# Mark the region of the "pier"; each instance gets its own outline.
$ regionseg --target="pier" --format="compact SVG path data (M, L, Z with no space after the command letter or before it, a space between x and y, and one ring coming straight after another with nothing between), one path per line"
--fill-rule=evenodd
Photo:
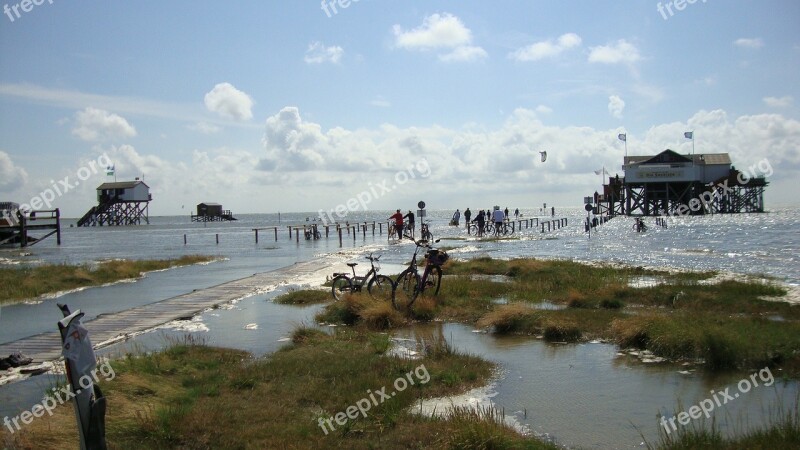
M14 216L6 217L0 224L0 245L11 244L18 244L22 247L31 246L53 235L56 235L57 245L61 245L61 231L60 210L57 208L52 210L48 210L32 211L28 213L14 212ZM44 235L35 236L43 231ZM17 205L12 203L6 203L6 205Z
M262 273L173 297L162 301L113 313L103 314L91 320L83 322L96 349L129 339L134 334L146 331L173 320L191 317L207 309L255 294L267 286L273 286L285 281L318 277L322 280L333 271L334 266L340 263L340 257L329 256L269 272ZM18 351L33 359L35 363L58 360L61 356L61 338L54 321L53 326L55 331L32 336L0 345L0 355L7 355ZM91 315L91 310L83 312ZM52 302L55 309L57 302Z

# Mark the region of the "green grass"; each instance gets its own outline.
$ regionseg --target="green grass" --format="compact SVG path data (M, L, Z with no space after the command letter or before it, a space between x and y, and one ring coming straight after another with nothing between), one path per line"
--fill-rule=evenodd
M800 411L797 406L800 399L796 399L794 409L786 411L782 409L778 412L771 414L768 424L745 431L736 433L736 437L725 436L716 422L706 423L702 421L685 427L681 426L667 434L663 427L659 427L659 442L654 445L647 442L647 449L652 450L719 450L736 450L740 449L759 450L795 449L800 448Z
M101 385L110 403L106 422L109 448L299 448L396 449L414 448L489 449L554 449L558 447L521 436L512 429L498 422L497 411L455 410L446 418L421 417L411 413L410 409L418 399L457 394L486 383L494 369L493 365L476 357L455 352L444 342L426 342L421 360L410 360L382 355L389 338L379 333L340 328L333 336L305 327L294 332L292 344L266 358L256 359L241 351L182 344L159 353L128 357L113 363L117 378ZM53 417L42 417L12 436L4 435L11 448L63 448L64 442L75 442L74 420L71 406L57 408ZM333 429L322 430L319 420L326 420L369 398L371 393L377 401L343 425L331 422ZM396 379L415 380L404 389L395 388ZM384 399L374 393L385 387L385 394L397 393Z
M329 302L333 300L330 290L292 290L276 297L273 301L278 304L299 305L305 305Z
M549 341L571 342L599 339L617 342L621 347L635 347L652 350L656 355L676 360L704 360L707 368L714 370L742 369L753 366L778 365L792 377L800 377L800 308L787 303L762 300L761 297L780 297L787 292L772 281L750 280L730 280L715 284L700 283L714 276L713 272L687 272L675 273L640 268L582 264L570 261L549 261L530 259L496 260L485 257L464 262L450 260L444 267L444 276L439 296L421 296L404 322L384 307L382 320L363 320L364 300L353 299L328 306L318 319L328 322L355 325L367 323L369 328L382 329L405 325L410 321L445 320L473 324L498 333L540 336ZM641 277L657 279L661 284L650 287L635 287L630 284ZM539 310L535 306L543 301L564 306L563 310ZM504 280L474 278L474 275L500 275ZM782 321L769 320L776 317Z
M175 259L157 260L114 260L102 262L93 267L86 265L50 264L9 268L0 268L0 304L38 297L42 295L84 287L96 286L122 280L139 278L146 272L212 261L214 257L198 255L192 255Z

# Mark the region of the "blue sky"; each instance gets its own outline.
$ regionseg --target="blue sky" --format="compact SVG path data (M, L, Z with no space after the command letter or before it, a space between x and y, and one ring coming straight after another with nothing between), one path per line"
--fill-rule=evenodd
M605 166L612 174L619 171L624 150L616 134L627 131L629 154L653 154L666 148L692 151L682 132L694 129L696 152L730 152L736 166L747 167L767 158L774 169L766 205L798 204L793 192L800 169L800 124L798 116L800 57L800 2L698 0L692 3L658 2L534 1L471 2L362 0L325 12L319 1L147 1L125 2L45 0L25 13L20 2L8 2L0 21L0 198L25 203L68 175L74 182L78 170L102 156L114 162L118 180L144 176L154 195L150 214L183 214L200 201L217 201L236 212L328 211L388 179L393 189L372 194L368 209L410 208L421 198L437 209L496 204L525 208L547 203L576 206L601 183L593 171ZM94 203L93 188L109 178L99 172L51 202L71 216L79 216ZM417 170L402 184L396 174ZM538 161L539 150L549 152L546 163Z

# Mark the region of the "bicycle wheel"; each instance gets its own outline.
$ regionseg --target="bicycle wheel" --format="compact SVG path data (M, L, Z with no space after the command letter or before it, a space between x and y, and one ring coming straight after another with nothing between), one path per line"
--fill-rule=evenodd
M409 310L417 296L417 287L419 283L419 275L415 270L407 269L399 275L392 291L392 304L395 309L399 311Z
M353 286L351 280L347 277L343 275L339 275L334 278L332 282L332 294L335 300L339 300L345 295L353 291Z
M384 275L378 275L373 277L368 284L368 293L374 298L383 301L391 301L394 288L394 283L392 279Z
M514 225L507 225L506 228L506 235L508 235L510 236L514 234L516 226Z
M441 267L437 266L432 266L428 275L423 292L427 292L434 296L438 295L441 283L442 271Z
M489 235L494 233L494 227L492 223L487 222L484 227L484 234L485 234Z
M478 235L479 229L477 225L478 224L472 223L474 224L470 224L469 229L469 234L476 236Z

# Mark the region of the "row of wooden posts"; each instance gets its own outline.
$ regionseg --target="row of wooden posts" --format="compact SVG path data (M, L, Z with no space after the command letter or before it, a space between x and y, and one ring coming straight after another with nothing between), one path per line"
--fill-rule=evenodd
M391 222L373 222L350 223L342 224L336 223L324 225L320 224L302 225L304 226L290 225L286 226L290 240L294 236L295 240L299 243L301 235L305 236L309 232L313 232L315 226L321 236L324 227L324 237L328 239L332 231L338 237L340 246L342 246L345 233L355 239L359 233L365 238L369 230L374 237L376 233L376 228L379 235L383 235L383 228L385 224L388 232ZM511 220L507 221L516 229L541 227L541 232L557 230L567 225L567 218L541 220L537 218ZM253 228L255 239L255 243L259 243L259 232L267 232L271 231L275 242L277 242L279 229L284 228L279 226L271 226L269 227ZM215 236L216 243L219 244L219 235L218 232ZM183 234L184 244L187 245L187 235Z

